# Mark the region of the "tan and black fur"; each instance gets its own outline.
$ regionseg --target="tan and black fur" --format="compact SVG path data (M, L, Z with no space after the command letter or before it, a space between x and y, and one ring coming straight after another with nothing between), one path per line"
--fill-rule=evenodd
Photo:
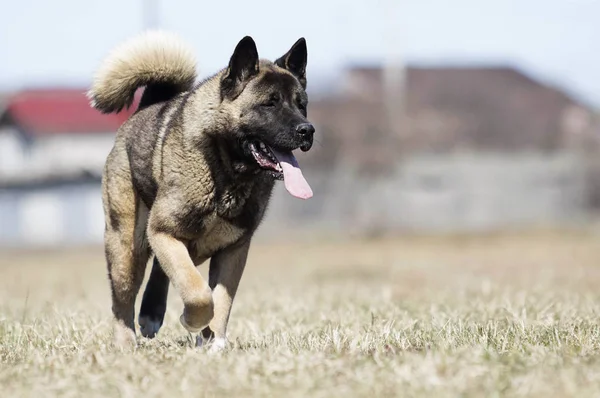
M152 270L143 298L139 318L142 336L153 337L163 323L169 282L173 285L183 301L184 310L180 320L185 329L224 343L232 303L245 265L251 238L264 216L275 181L282 176L259 167L249 151L248 144L253 139L284 150L310 149L314 130L306 118L306 69L307 53L304 39L298 40L286 54L274 62L259 59L254 41L249 37L242 38L233 52L228 67L200 83L196 83L195 61L186 46L175 36L162 32L151 32L124 44L109 56L97 74L89 94L94 107L105 113L117 112L131 104L136 88L145 87L138 110L118 130L114 146L107 159L103 177L103 201L105 216L105 250L112 295L112 309L116 323L115 336L119 342L135 342L134 304L143 279L147 262L154 255ZM210 258L208 282L195 268Z

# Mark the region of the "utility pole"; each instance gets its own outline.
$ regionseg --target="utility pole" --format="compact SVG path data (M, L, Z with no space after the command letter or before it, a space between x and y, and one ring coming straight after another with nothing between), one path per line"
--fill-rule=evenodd
M386 111L389 131L392 136L392 141L395 143L402 142L408 134L406 112L406 72L402 53L400 23L399 18L402 1L398 0L383 0L384 9L385 41L386 45L385 50L383 70L383 100Z
M156 29L159 27L159 0L142 0L143 24L143 30L147 30Z

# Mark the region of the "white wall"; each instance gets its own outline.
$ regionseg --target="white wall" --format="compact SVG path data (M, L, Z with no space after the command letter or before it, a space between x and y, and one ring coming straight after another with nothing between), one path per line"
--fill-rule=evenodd
M59 186L43 188L20 188L0 190L0 246L57 246L79 244L101 243L104 229L104 221L101 203L101 193L99 183L83 183L75 185Z
M29 161L29 166L36 170L51 170L55 171L64 170L82 169L93 170L102 170L107 157L114 143L115 135L106 133L96 134L64 134L37 138L33 147Z
M3 129L0 133L0 179L8 177L14 180L22 176L29 178L36 175L59 175L63 173L71 173L86 170L100 173L108 155L114 144L115 135L111 133L85 134L62 134L36 138L30 146L26 148L15 130Z
M4 128L0 130L0 175L8 175L16 173L22 168L24 167L26 160L23 148L17 131L12 129Z

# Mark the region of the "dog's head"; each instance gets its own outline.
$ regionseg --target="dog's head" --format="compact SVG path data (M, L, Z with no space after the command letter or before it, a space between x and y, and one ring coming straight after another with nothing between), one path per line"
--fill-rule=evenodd
M230 60L229 65L221 77L220 86L222 105L226 108L233 121L232 133L240 155L250 168L259 170L275 179L284 179L286 187L291 194L298 197L307 198L312 195L310 188L303 178L292 151L299 149L306 152L312 147L315 129L307 118L306 70L307 60L307 50L305 38L299 39L288 52L274 62L259 59L257 50L254 40L247 36L238 43Z

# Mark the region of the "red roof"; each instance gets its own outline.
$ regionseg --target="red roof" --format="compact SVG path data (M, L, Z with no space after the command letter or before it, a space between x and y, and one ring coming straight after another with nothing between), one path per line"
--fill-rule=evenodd
M19 92L8 98L4 112L8 119L22 131L27 134L38 135L69 133L82 133L115 132L119 127L135 110L139 101L139 91L133 105L118 114L103 114L91 107L84 89L43 89L41 90L28 90Z

